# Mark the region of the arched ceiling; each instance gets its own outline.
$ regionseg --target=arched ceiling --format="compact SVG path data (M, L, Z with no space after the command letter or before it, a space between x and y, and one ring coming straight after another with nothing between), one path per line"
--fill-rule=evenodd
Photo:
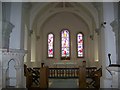
M91 33L93 33L94 26L96 29L99 26L98 13L95 7L90 3L73 2L72 2L53 2L49 3L35 3L31 5L33 5L31 10L30 19L30 23L31 29L37 30L35 31L38 35L40 31L40 29L47 19L48 19L52 16L58 13L67 12L72 13L83 19L83 20L87 25Z

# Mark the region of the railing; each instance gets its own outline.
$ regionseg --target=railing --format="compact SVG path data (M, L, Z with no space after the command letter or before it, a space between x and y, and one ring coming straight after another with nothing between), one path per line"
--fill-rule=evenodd
M49 75L49 78L78 78L79 76L78 77L78 72L79 68L49 68L49 73L48 71ZM86 67L86 78L90 78L92 73L96 71L98 69L95 67ZM37 68L33 68L33 71L37 73L41 72L40 71L40 68L36 67Z
M78 78L78 72L79 68L49 68L49 78L59 78L57 79L64 78Z
M38 67L34 68L28 68L26 69L27 71L26 75L27 79L28 86L29 86L33 85L33 82L35 86L38 86L36 87L40 86L41 83L39 82L43 81L41 77L41 76L44 77L45 77L46 73L47 74L45 82L45 84L47 80L48 82L48 78L54 78L60 79L64 78L62 79L67 78L72 78L73 79L78 78L78 80L81 76L82 77L86 75L86 78L91 78L91 75L98 69L95 67L85 67L87 68L83 70L82 71L82 66L80 70L80 68L49 68L44 72L45 71L41 69L43 68L39 68ZM85 71L86 69L86 72L83 76L83 74L80 74ZM42 74L43 72L44 74L45 75ZM45 86L44 84L43 86Z
M97 69L97 67L86 67L86 78L91 78L91 76Z

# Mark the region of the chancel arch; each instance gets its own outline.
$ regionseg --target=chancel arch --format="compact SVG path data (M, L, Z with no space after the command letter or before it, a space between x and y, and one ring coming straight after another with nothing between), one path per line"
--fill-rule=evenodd
M45 23L41 26L43 27L39 29L41 39L40 37L39 41L42 42L38 45L36 46L40 46L41 44L42 48L38 50L41 51L43 51L42 56L43 54L43 58L41 58L41 60L45 60L45 62L54 62L54 60L58 59L61 63L60 56L60 42L57 41L60 41L60 31L65 28L69 30L70 30L71 36L70 34L70 39L73 39L70 42L71 46L70 51L71 49L71 53L70 54L72 55L70 61L71 62L77 61L80 64L83 59L88 61L86 62L89 64L89 58L87 57L90 57L90 54L87 53L94 50L89 50L90 42L89 45L88 42L90 41L88 40L93 40L89 38L90 32L90 31L87 24L85 23L83 19L81 19L81 17L75 15L75 14L67 12L61 12L63 13L59 13L52 16L44 22ZM87 45L88 43L88 45L89 46L85 46L86 49L85 54L85 58L80 58L82 59L77 58L76 45L76 34L79 32L83 32L85 35L85 44ZM49 60L47 59L46 54L47 49L46 51L47 46L46 48L47 45L45 40L47 40L47 33L48 33L50 32L54 33L55 37L55 47L54 45L55 49L54 51L55 53L55 57ZM92 59L90 59L90 60L94 60ZM72 21L71 19L72 17ZM43 40L44 38L44 42ZM74 23L75 22L77 23Z
M85 38L87 37L88 39L85 39L85 44L86 42L90 44L88 47L86 46L85 47L87 51L87 53L85 50L85 56L87 56L87 58L91 58L90 61L91 59L91 65L93 65L92 63L94 63L95 59L95 57L93 56L91 57L91 53L89 52L95 53L94 50L94 49L89 48L89 47L94 45L95 41L94 43L93 37L94 39L94 35L95 31L94 33L95 28L98 28L99 25L97 9L90 4L92 3L87 3L87 5L83 3L59 3L58 1L58 3L44 3L43 6L37 6L37 4L35 5L31 11L31 13L35 13L31 15L30 27L35 30L36 34L36 36L40 37L39 42L39 45L36 45L38 46L40 45L42 47L46 47L46 45L42 45L40 42L44 42L45 44L45 41L41 41L45 38L46 35L42 34L46 30L43 30L47 22L48 22L53 18L60 14L61 15L65 13L67 13L71 15L71 14L75 16L73 17L79 18L77 19L82 20L82 22L86 24L85 27L87 28L88 32L85 37ZM39 51L43 51L43 53L41 53L42 58L41 59L42 61L47 59L45 53L46 55L46 50L47 49L42 48L40 49L39 50ZM71 29L67 27L69 26L67 25L65 26L66 23L70 23L68 22L66 22L63 26L60 26L61 24L52 26L53 28L54 26L53 30L54 32L54 28L55 30L56 26L61 27L61 28L59 28L58 32L63 28L66 28ZM57 57L53 58L54 60L59 59L60 59L60 55L59 53L61 52L57 52L57 55L55 52L55 56L58 55ZM35 8L39 8L37 7L42 7L36 11L34 11ZM75 57L77 56L77 54L76 56L72 57L72 59L79 59ZM57 46L61 44L55 42ZM39 55L35 56L38 57L35 59L38 59ZM84 59L89 61L86 57ZM52 4L52 6L50 9L49 6L51 6L51 4ZM92 11L89 9L90 8L94 11ZM49 31L50 33L52 30L52 29ZM57 34L57 37L60 38ZM57 23L58 23L57 19L56 22ZM72 35L70 36L74 38ZM37 48L36 53L38 50ZM68 25L71 26L71 25L72 24ZM80 32L80 31L81 30L77 31ZM65 20L68 21L70 20ZM71 54L73 53L72 51ZM88 9L88 5L89 7ZM96 12L96 16L95 14ZM70 42L72 43L72 41ZM72 46L72 44L70 45ZM75 45L74 47L76 47ZM42 50L44 49L44 51ZM74 50L76 51L76 49ZM74 53L76 54L76 52ZM62 21L62 18L61 19Z

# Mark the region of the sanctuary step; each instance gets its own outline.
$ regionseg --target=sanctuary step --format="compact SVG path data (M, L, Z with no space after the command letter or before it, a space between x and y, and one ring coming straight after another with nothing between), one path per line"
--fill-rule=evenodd
M79 88L78 79L50 79L49 82L49 88Z

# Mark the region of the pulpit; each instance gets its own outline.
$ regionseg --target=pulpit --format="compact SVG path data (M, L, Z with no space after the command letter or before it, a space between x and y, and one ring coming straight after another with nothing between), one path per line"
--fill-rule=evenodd
M111 57L110 59L111 55L112 54L108 54L109 62L109 66L105 68L110 72L110 73L112 76L112 88L120 88L119 83L120 77L119 79L120 71L120 65L118 64L112 64L111 61Z
M0 54L2 55L2 65L0 70L1 70L0 72L2 72L2 88L6 88L7 86L7 88L11 87L18 88L24 88L26 86L25 83L24 71L22 70L24 70L23 66L24 66L23 62L23 58L25 54L25 50L15 49L8 49L10 50L6 49L0 49L0 52L3 52L1 53Z
M119 79L120 69L120 65L111 65L106 68L110 71L110 72L112 76L112 88L120 88L119 85Z

